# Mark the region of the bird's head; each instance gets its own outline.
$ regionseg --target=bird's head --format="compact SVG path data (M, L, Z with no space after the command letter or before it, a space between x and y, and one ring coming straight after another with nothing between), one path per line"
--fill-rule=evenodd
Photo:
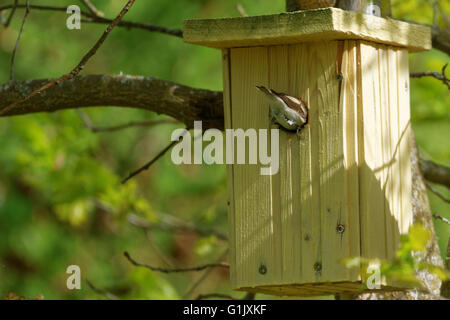
M272 92L270 90L263 86L256 86L257 89L264 93L268 95L272 95Z

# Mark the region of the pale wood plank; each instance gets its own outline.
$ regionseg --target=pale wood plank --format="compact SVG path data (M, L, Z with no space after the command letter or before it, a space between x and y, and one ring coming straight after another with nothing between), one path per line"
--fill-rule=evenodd
M394 226L392 232L393 250L394 252L398 250L400 236L399 236L401 216L401 210L400 199L401 195L400 190L400 185L402 178L399 166L399 131L398 120L399 116L398 99L398 74L397 49L393 47L388 47L387 54L389 73L389 79L388 83L389 93L390 136L391 142L391 167L390 165L391 173L391 192L392 198L391 209L392 215L395 220Z
M409 72L408 51L400 48L397 52L398 56L398 88L399 104L398 102L400 144L399 155L401 178L401 206L402 208L401 213L402 217L400 230L401 234L406 234L413 222L412 209L412 191L411 162L410 158L411 150L411 134L410 111Z
M300 256L300 265L298 269L301 270L301 278L299 282L305 283L314 281L315 277L314 264L320 257L320 252L319 241L314 240L320 238L320 234L316 226L320 225L320 217L312 210L312 184L311 161L311 142L310 144L312 118L310 118L308 125L300 132L300 137L291 138L292 148L291 154L292 174L294 178L292 186L294 212L296 216L296 223L301 222L297 233L302 236L298 241L300 246L296 250ZM301 98L307 102L308 108L310 105L310 97L309 90L310 76L309 67L310 59L308 46L304 44L299 44L290 46L289 53L290 79L289 88L289 92L293 95ZM317 229L312 229L315 225Z
M340 107L342 119L343 133L344 162L346 195L344 205L344 209L343 224L345 228L344 233L346 237L345 242L345 246L347 246L348 257L360 257L359 194L358 155L358 102L360 97L358 97L358 81L357 77L358 69L357 50L358 48L356 42L352 40L345 40L342 63L342 77ZM351 280L359 280L359 272L357 268L348 270L348 275Z
M376 169L382 165L381 150L380 111L380 102L378 68L378 56L376 47L372 44L361 41L360 46L361 71L360 76L361 103L359 111L362 114L359 133L360 192L361 244L361 252L363 257L370 258L384 258L385 254L386 242L384 211L384 194L382 190L382 178L380 171L376 172Z
M310 41L361 39L408 48L411 53L431 49L431 28L422 25L409 23L388 18L382 18L334 8L333 8L248 17L216 19L204 19L186 20L183 24L183 37L185 42L218 48L242 47L268 45L292 44Z
M318 42L307 48L308 52L307 63L303 66L308 66L309 76L309 84L310 90L308 98L309 108L310 140L310 145L311 195L311 208L310 212L306 212L306 217L302 217L302 223L305 219L310 225L308 226L309 232L305 234L304 240L310 242L309 246L312 252L312 264L306 267L313 273L313 282L319 282L323 280L322 265L323 267L322 254L321 201L320 195L321 173L319 162L320 146L320 133L319 116L320 112L319 103L320 95L317 78L319 77L319 73L324 71L318 68L316 60L318 56Z
M280 281L285 282L294 281L296 275L298 275L296 268L299 264L299 254L295 252L296 240L295 227L292 204L292 174L290 164L290 147L289 136L292 135L280 129L279 136L279 170L278 174L271 176L272 190L271 188L272 204L274 223L275 257L277 261L280 271ZM268 53L269 87L279 92L287 92L289 80L288 59L288 46L274 46L268 48ZM272 128L277 129L279 125L273 124Z
M277 258L274 234L274 219L272 210L271 191L271 176L260 175L260 165L234 164L234 175L235 222L236 232L235 242L236 258L236 279L239 286L279 283L280 275L280 262ZM268 86L268 48L250 48L248 49L231 49L231 77L232 103L233 107L232 118L233 128L241 128L245 130L249 128L260 129L268 129L268 105L266 99L256 90L251 90L257 85ZM266 271L263 275L258 271L262 265Z
M337 227L342 221L344 205L345 187L343 187L344 180L343 153L343 132L339 112L339 88L340 82L337 78L337 72L338 42L320 42L310 46L312 72L311 73L313 91L311 93L311 110L317 109L317 121L312 121L312 126L316 128L317 132L311 139L311 145L317 149L311 154L319 175L318 197L320 198L318 207L315 208L316 214L320 214L320 225L315 227L320 228L321 266L320 281L332 281L345 280L347 271L343 265L339 264L340 260L348 256L345 243L341 240L347 236L337 232Z
M381 121L380 125L381 133L381 143L382 165L377 169L381 171L383 185L382 183L384 195L384 203L386 244L385 253L386 258L391 259L395 257L393 242L394 227L396 228L395 218L393 216L393 206L392 177L392 159L391 142L390 129L392 126L390 122L390 102L388 85L389 83L389 72L387 52L388 47L384 45L378 45L378 59L380 95L380 107Z
M236 227L234 222L235 218L234 197L234 169L232 164L226 164L227 172L227 193L228 197L227 201L228 209L228 228L230 252L230 278L231 286L234 287L237 285L236 278L236 262L235 235ZM230 49L222 49L222 62L223 70L222 74L223 78L223 88L224 96L223 94L224 108L224 118L225 128L233 128L232 119L231 92L231 82L230 75L231 77Z

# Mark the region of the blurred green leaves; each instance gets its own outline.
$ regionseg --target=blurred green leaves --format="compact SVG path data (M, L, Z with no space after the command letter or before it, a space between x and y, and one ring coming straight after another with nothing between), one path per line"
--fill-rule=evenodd
M448 271L440 267L422 261L428 244L431 238L431 233L420 224L415 224L409 229L409 233L401 236L400 245L395 258L388 261L376 259L370 259L359 257L352 257L341 260L347 268L359 268L361 273L361 277L365 279L365 270L370 266L379 266L381 274L385 278L388 285L393 284L405 287L414 288L423 288L423 283L417 277L418 273L425 270L437 276L443 281L449 277Z
M216 260L226 245L213 236L202 237L192 232L169 232L165 230L143 230L129 225L126 220L128 214L135 214L157 224L161 222L160 211L205 228L215 228L226 234L226 178L224 166L173 166L169 153L142 175L122 186L119 182L129 172L146 162L167 145L173 126L160 126L152 128L135 128L112 133L93 133L86 129L75 111L69 110L51 114L40 114L0 119L0 297L11 291L33 298L42 292L46 298L103 298L84 285L81 291L70 292L65 287L66 267L74 263L81 267L83 279L89 278L96 286L108 289L122 298L175 299L182 297L195 280L193 275L164 275L131 266L122 256L122 251L129 250L155 265L195 265L199 262ZM131 74L157 77L197 87L220 90L222 86L220 51L186 44L180 39L145 31L116 28L96 55L86 66L84 73ZM29 16L16 59L16 79L31 79L56 77L68 72L104 31L105 25L83 24L80 32L65 29L65 13L33 10ZM436 161L450 165L450 113L448 90L435 79L413 79L411 83L411 99L412 123L421 151ZM235 4L240 3L249 15L284 12L284 1L252 0L228 1L208 0L138 1L127 15L127 20L181 28L183 19L240 16ZM152 119L156 116L141 110L113 108L91 108L86 111L96 125L105 126ZM422 247L426 235L417 230L412 238L404 238L398 264L388 264L385 271L396 277L414 275L415 264L408 252ZM393 0L393 16L431 24L433 12L430 0ZM0 83L8 82L11 53L21 22L22 10L18 12L9 29L0 28ZM411 71L439 71L448 60L447 55L434 51L411 55ZM201 289L207 291L230 291L227 275L214 274L214 281L205 281ZM94 3L109 17L114 17L126 1L99 0ZM449 234L448 227L438 223L437 228L441 249L445 248ZM449 207L431 196L432 209L448 217ZM450 2L439 1L444 11L450 12ZM57 5L49 0L36 0L36 4ZM73 4L72 0L59 0L57 6ZM445 23L440 16L437 23L443 27Z

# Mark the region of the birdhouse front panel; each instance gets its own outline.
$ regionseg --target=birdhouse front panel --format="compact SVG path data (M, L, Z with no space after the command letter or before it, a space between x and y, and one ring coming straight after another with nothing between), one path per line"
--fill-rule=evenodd
M219 48L223 51L224 101L225 128L230 129L271 129L280 127L272 122L269 111L270 101L257 87L265 87L304 100L308 108L308 122L299 132L279 130L279 170L274 175L261 175L260 164L228 164L228 179L231 282L234 289L281 295L308 296L361 291L367 289L365 280L370 274L363 268L347 269L341 261L346 258L359 257L382 260L394 257L402 234L406 234L412 222L411 191L409 84L408 50L417 51L429 49L429 29L396 21L333 9L324 9L277 15L244 18L186 21L184 28L185 41ZM399 289L395 284L382 281L382 290Z

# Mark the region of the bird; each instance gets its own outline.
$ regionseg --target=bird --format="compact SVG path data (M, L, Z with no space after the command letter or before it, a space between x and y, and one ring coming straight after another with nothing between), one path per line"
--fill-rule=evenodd
M269 104L271 121L280 125L285 129L289 131L296 131L297 135L299 134L308 121L308 108L306 102L300 98L296 98L286 94L277 92L273 89L269 89L263 86L256 86L265 96L268 100Z

